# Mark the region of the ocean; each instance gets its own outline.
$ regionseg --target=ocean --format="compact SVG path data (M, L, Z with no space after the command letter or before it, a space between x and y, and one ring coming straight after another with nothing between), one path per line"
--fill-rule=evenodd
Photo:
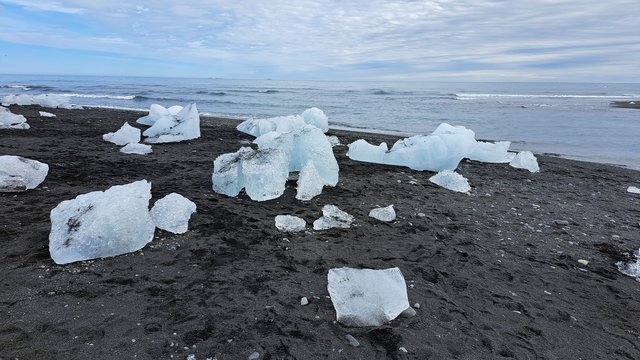
M332 126L336 128L409 135L430 133L442 122L465 126L476 132L476 139L512 141L511 149L556 154L565 158L621 165L640 170L640 110L610 107L611 101L640 101L640 84L621 83L467 82L399 82L304 81L168 78L11 75L0 75L0 97L11 94L61 94L70 98L71 103L80 105L145 110L153 103L169 106L196 102L200 112L205 115L243 119L298 114L310 107L318 107L326 113Z

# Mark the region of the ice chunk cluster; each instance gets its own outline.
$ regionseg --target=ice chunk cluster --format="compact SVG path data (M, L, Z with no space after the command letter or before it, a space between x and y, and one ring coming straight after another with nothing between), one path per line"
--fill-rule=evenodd
M628 263L622 262L615 263L619 271L624 274L630 276L634 278L638 281L640 281L640 249L634 253L636 260Z
M353 216L341 210L335 205L325 205L322 209L323 216L313 222L313 230L325 230L333 228L349 228L354 220Z
M7 108L0 106L0 129L28 129L31 127L27 123L27 119L22 115L14 114Z
M135 154L144 155L152 153L152 147L153 146L144 144L136 143L129 143L122 148L121 147L120 152L127 154Z
M156 227L163 230L176 234L182 234L188 231L188 222L191 216L196 210L196 204L178 193L171 193L156 202L150 212L151 216Z
M404 311L410 307L407 294L406 284L400 269L396 267L382 270L344 268L331 268L328 273L328 290L334 307L336 311L337 321L346 326L356 327L373 326L380 326L394 319Z
M462 159L466 157L483 162L507 162L510 158L508 151L511 142L501 142L495 143L481 142L475 141L475 133L471 130L461 126L452 126L446 123L442 123L429 135L419 135L399 140L389 150L386 143L382 143L378 146L372 145L361 139L349 144L349 150L347 154L353 160L399 166L406 166L415 170L428 170L432 171L455 170Z
M171 114L171 110L167 109L170 114L156 118L152 126L144 131L142 135L146 136L145 142L152 143L158 143L177 142L199 138L201 134L200 131L200 120L198 111L195 102L183 108L175 115Z
M167 108L165 108L158 104L152 104L150 107L149 114L136 120L137 123L144 125L151 126L155 124L160 118L167 117L172 117L177 115L184 107L177 105Z
M386 207L376 208L372 209L369 213L369 217L385 222L389 222L395 220L396 218L396 213L394 209L393 205L390 205Z
M430 178L429 181L435 184L450 190L458 192L467 193L471 190L470 186L467 179L461 175L453 171L449 170L443 170L438 173Z
M119 130L114 133L108 133L103 135L103 140L113 143L117 145L125 145L131 143L139 143L141 136L141 130L134 127L125 122Z
M70 109L74 107L69 102L69 97L60 95L52 94L31 95L25 94L18 95L8 95L2 98L1 104L6 106L11 104L22 105L39 105L43 107L58 108ZM80 107L75 105L75 108L82 108Z
M214 192L236 197L243 188L252 200L264 201L276 198L283 194L288 176L288 161L286 155L279 149L264 149L254 150L245 146L236 152L221 155L214 160L214 168L212 178Z
M539 172L539 166L536 158L532 152L528 151L519 151L515 156L510 162L509 165L515 168L525 169L533 173Z
M237 130L253 136L258 137L273 131L280 132L290 132L301 128L305 125L310 125L320 129L324 133L328 131L328 119L322 110L314 107L304 111L301 115L294 115L284 116L262 119L250 119L243 122L237 126Z
M275 218L275 225L278 230L286 232L296 232L303 231L306 227L306 221L300 217L288 215L277 215Z
M79 195L75 199L63 201L51 211L51 231L49 237L49 248L52 259L58 264L65 264L78 261L114 256L139 250L153 239L155 229L155 225L151 217L148 207L151 196L151 184L145 180L140 180L129 184L114 186L104 191L97 191Z
M21 192L26 190L35 188L44 181L48 173L49 168L48 164L18 156L10 155L2 155L0 158L0 192Z

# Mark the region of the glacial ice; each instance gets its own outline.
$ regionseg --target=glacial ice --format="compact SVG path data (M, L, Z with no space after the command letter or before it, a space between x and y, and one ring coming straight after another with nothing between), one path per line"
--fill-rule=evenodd
M42 117L46 117L51 118L56 117L56 115L48 112L40 111L39 110L39 115Z
M338 181L339 167L330 144L326 137L321 130L310 125L304 125L303 127L290 132L281 133L273 131L265 134L255 139L254 142L258 145L260 149L281 149L287 156L289 163L289 171L300 171L311 160L326 186L335 186Z
M148 207L151 196L151 184L145 180L140 180L129 184L114 186L104 191L96 191L80 195L74 199L63 201L51 211L51 231L49 237L49 248L52 259L58 264L65 264L78 261L115 256L139 250L153 239L155 229L155 225L151 217Z
M372 209L369 213L369 217L371 217L384 222L388 222L392 221L396 219L396 213L394 209L393 205L390 205L386 207L376 208Z
M322 209L323 216L313 222L313 230L325 230L333 228L349 228L354 220L353 216L341 210L335 205L325 205Z
M48 164L18 156L10 155L2 155L0 158L0 192L21 192L26 190L35 188L44 181L48 173L49 168Z
M39 105L43 107L71 109L72 108L82 108L78 106L74 106L69 103L69 97L53 94L30 95L26 94L21 94L19 95L8 95L2 98L1 103L6 106L13 104L20 105Z
M262 201L277 198L283 194L288 176L288 163L286 155L279 149L264 149L254 150L246 146L234 153L221 154L214 161L214 168L212 176L213 191L229 196L237 196L243 187L251 200Z
M115 132L108 133L103 135L103 140L113 143L120 146L125 145L129 143L139 143L141 136L141 130L129 125L128 122L125 122L120 129Z
M195 139L200 137L200 120L198 111L195 102L181 109L176 115L164 116L157 119L152 126L144 131L142 135L146 136L145 142L152 143L158 143L177 142L187 140Z
M121 147L120 152L127 154L135 154L144 155L152 153L152 147L153 146L139 143L129 143L122 148Z
M338 137L334 135L330 135L332 136L327 136L327 138L332 147L334 147L340 145L341 145L340 141Z
M640 249L633 253L637 260L626 263L624 262L617 262L616 265L621 273L634 278L638 281L640 281Z
M640 188L634 186L630 186L627 188L627 192L636 194L640 194Z
M188 231L188 222L191 216L196 210L196 204L178 193L171 193L156 201L150 212L152 220L157 228L176 234L182 234Z
M512 161L508 164L515 168L525 169L533 173L539 172L539 166L536 158L531 151L521 151L516 154Z
M274 131L282 133L294 131L301 128L306 125L310 125L319 128L323 133L328 131L328 119L322 110L314 107L306 110L300 115L281 116L262 119L250 119L243 122L237 126L237 130L248 134L257 137L261 136L269 132Z
M152 104L150 107L149 114L140 118L135 121L138 123L144 125L151 126L159 119L163 117L172 117L178 114L183 108L182 106L176 105L169 108L165 108L158 104Z
M458 192L467 193L471 190L470 186L467 179L461 175L453 171L449 170L444 170L439 172L428 180L435 184L450 190Z
M288 215L277 215L275 218L275 225L278 230L286 232L296 232L303 231L306 227L306 221L300 217Z
M343 268L331 268L328 273L328 290L336 313L337 321L346 326L354 327L375 326L380 326L394 319L409 307L406 284L400 269L396 267L382 270Z
M510 145L510 141L501 141L493 143L491 142L477 141L476 148L466 157L470 159L486 163L509 163L516 154L508 152Z
M296 199L306 201L310 200L314 197L321 194L324 185L324 181L323 181L314 165L313 161L308 161L306 165L302 169L299 174L297 185L297 190Z
M0 129L28 129L31 127L27 123L27 119L22 115L14 114L7 108L0 106Z

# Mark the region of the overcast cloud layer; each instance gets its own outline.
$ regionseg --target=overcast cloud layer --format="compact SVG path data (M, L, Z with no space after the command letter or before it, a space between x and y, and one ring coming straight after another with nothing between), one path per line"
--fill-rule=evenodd
M640 0L522 1L459 0L455 1L303 1L203 1L198 0L137 2L110 0L74 1L0 0L0 42L3 72L24 72L26 65L40 67L30 73L70 72L63 63L74 64L74 57L92 56L77 73L116 74L130 75L136 73L135 67L166 72L157 75L222 76L333 79L372 79L608 81L640 82ZM45 58L48 50L55 53L56 64L27 58L27 50Z

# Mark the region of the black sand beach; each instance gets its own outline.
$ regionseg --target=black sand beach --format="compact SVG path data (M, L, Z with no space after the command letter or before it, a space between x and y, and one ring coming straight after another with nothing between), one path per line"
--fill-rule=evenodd
M50 164L49 176L37 189L18 194L0 194L0 359L185 359L192 354L198 359L246 359L256 351L264 359L640 359L640 283L618 272L614 262L627 260L640 246L640 196L626 192L627 186L640 184L640 171L539 155L540 174L503 165L463 161L457 170L472 184L471 195L450 192L427 181L433 173L350 161L343 146L333 148L340 166L340 182L309 202L296 201L293 181L281 198L265 202L253 202L244 194L232 199L211 190L212 161L222 153L233 152L253 139L235 130L233 120L211 119L202 122L202 138L193 141L154 145L152 154L146 156L119 154L119 147L101 139L102 134L116 130L126 121L133 125L141 113L101 109L67 110L12 106L11 111L27 116L30 130L0 130L0 154L20 155ZM186 235L174 235L157 229L154 240L139 253L60 266L53 263L48 252L49 212L60 202L88 192L147 178L152 184L153 201L176 191L198 204ZM410 304L420 304L415 317L397 319L379 328L347 328L335 322L335 313L326 289L328 269L343 266L380 269L399 266L407 282ZM356 217L356 225L350 229L284 234L274 227L274 216L284 213L303 217L311 225L326 204L333 204ZM394 204L399 219L392 223L382 223L367 217L370 208ZM332 131L345 145L361 137L373 142L394 140L388 136ZM344 337L351 333L361 344L354 348ZM56 118L40 118L38 109L54 113ZM310 304L301 306L300 297L308 297Z

